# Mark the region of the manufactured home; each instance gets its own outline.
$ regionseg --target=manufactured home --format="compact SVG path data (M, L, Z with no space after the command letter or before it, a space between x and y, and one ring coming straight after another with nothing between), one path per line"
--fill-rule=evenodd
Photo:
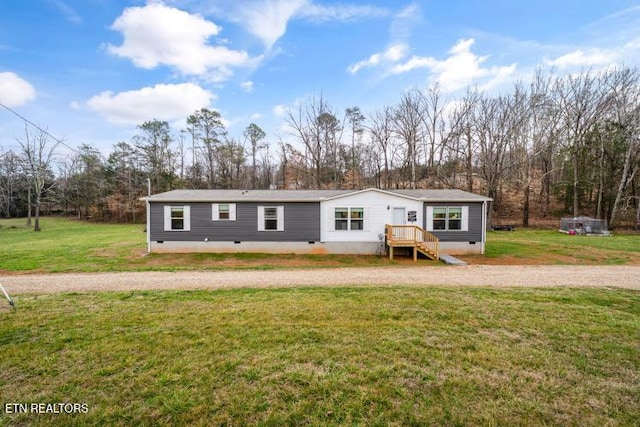
M487 205L492 199L459 190L384 190L371 188L363 190L178 190L152 195L146 198L148 251L169 253L190 252L237 252L343 254L376 254L395 247L412 247L432 258L438 258L438 253L456 254L485 253Z

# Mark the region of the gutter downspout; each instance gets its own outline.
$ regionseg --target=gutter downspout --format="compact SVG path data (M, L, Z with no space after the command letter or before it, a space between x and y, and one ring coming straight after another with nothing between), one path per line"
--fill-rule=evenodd
M151 243L151 237L150 235L151 231L150 227L151 223L150 218L150 206L149 197L147 197L146 200L146 209L147 219L146 223L147 223L146 227L147 231L147 253L151 253L151 246L150 241Z
M485 245L487 233L487 220L486 216L487 208L487 201L483 201L482 210L482 237L481 254L485 255Z
M151 196L151 182L150 178L147 178L147 189L146 206L147 226L146 224L147 234L147 253L151 253L151 237L150 235L151 231L150 227L151 223L150 216L150 202L149 200Z

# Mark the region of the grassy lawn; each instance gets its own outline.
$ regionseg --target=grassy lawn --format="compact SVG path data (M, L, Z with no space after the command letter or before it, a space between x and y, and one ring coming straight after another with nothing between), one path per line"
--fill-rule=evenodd
M146 255L146 238L143 225L124 225L96 224L58 218L43 218L42 223L43 232L37 233L24 226L24 220L0 220L0 274L27 272L79 272L153 270L194 270L301 268L313 268L355 266L393 266L414 265L410 258L396 257L393 262L382 256L334 255L253 254L156 254ZM565 235L554 231L520 229L514 232L489 232L485 256L466 256L462 258L473 264L588 264L595 265L618 264L640 265L640 234L622 234L604 238ZM421 261L433 265L440 265L435 262Z
M335 255L255 254L244 253L234 254L146 254L146 236L143 225L130 225L96 224L61 218L44 218L41 222L43 231L36 233L24 225L25 219L0 220L0 273L40 272L44 273L120 271L155 271L243 269L306 268L341 267L346 266L407 265L413 263L409 258L390 261L386 258L377 256Z
M640 425L640 293L626 290L560 289L398 288L312 288L253 290L68 294L20 297L17 312L0 307L0 425L220 425L224 424L297 425ZM45 403L68 402L88 405L87 414L65 415L4 414L5 403Z
M468 256L460 257L473 264L566 264L589 265L640 265L640 234L615 234L609 237L571 236L552 230L528 229L519 229L513 232L488 232L485 255L479 256Z

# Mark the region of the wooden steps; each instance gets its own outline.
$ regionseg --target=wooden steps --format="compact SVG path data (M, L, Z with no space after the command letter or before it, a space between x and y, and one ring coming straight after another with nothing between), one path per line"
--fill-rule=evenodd
M419 252L429 259L439 260L439 251L438 247L439 241L437 237L418 226L412 225L386 225L385 227L385 234L386 246L388 247L390 259L393 259L394 252L394 248L403 247L412 248L414 261L417 261Z

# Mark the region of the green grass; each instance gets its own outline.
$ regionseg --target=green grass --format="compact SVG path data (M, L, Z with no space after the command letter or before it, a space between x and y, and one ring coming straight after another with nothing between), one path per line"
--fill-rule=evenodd
M35 272L90 272L113 271L152 271L306 268L342 267L351 266L395 266L414 265L410 257L397 257L392 261L380 256L336 255L252 254L248 253L228 254L156 254L146 255L146 236L143 225L117 225L89 223L59 218L43 218L41 232L36 233L24 225L24 220L0 220L0 273ZM477 264L584 264L597 265L620 264L640 265L640 234L622 234L603 238L579 236L570 236L554 231L520 229L514 232L489 232L485 256L463 256L466 261ZM440 265L434 261L428 265ZM421 261L422 266L430 261Z
M133 255L137 253L139 259L146 247L144 229L144 225L124 225L96 224L59 218L43 218L41 222L42 232L33 232L32 227L25 227L25 219L13 220L0 220L0 271L35 271L50 272L119 270L122 266L131 265Z
M640 292L615 289L560 289L398 288L300 288L294 289L68 294L18 297L16 312L0 309L0 425L303 425L640 425ZM4 414L4 403L86 403L90 412L76 415L48 415Z
M154 271L254 269L297 268L316 268L350 266L402 265L412 261L400 259L392 262L383 257L348 255L310 255L243 253L231 254L216 253L172 254L146 254L146 236L143 225L119 225L90 223L61 218L42 218L42 231L37 233L30 227L26 227L24 219L0 220L0 273L31 272L56 273L63 272Z
M574 264L605 265L640 264L640 234L615 234L608 237L570 236L554 230L526 229L519 229L513 232L488 232L485 255L481 257L467 257L474 262L480 263L484 262L538 264Z

